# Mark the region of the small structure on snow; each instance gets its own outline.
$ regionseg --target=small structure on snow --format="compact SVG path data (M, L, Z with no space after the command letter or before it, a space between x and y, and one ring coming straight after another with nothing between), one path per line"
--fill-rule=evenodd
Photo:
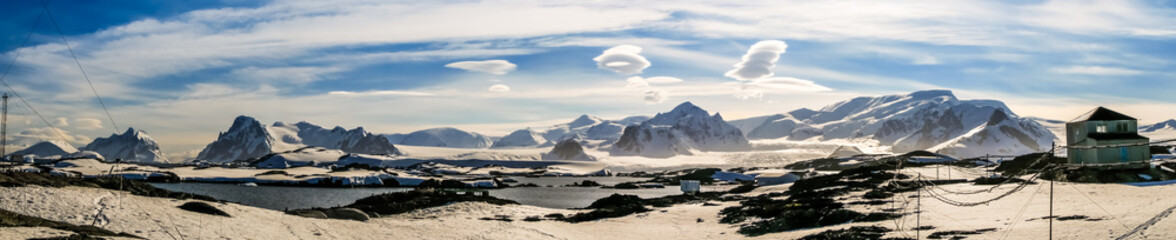
M1099 107L1080 116L1066 124L1068 162L1072 164L1097 164L1120 163L1145 162L1151 158L1148 144L1149 139L1138 134L1137 119L1111 110L1103 107Z
M681 180L680 183L680 188L683 193L696 193L700 191L701 182L697 180Z

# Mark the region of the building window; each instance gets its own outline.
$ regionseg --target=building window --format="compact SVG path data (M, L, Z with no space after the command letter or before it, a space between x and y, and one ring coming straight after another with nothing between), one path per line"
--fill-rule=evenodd
M1107 126L1104 124L1100 124L1096 126L1096 132L1099 133L1106 133L1107 131Z
M1128 128L1127 124L1118 124L1117 127L1117 131L1120 132L1128 132Z

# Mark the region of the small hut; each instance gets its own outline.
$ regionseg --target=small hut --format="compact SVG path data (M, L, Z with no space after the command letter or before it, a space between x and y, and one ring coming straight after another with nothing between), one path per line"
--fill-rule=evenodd
M1151 158L1148 145L1149 139L1138 134L1137 119L1103 107L1099 107L1082 115L1066 124L1068 151L1068 162L1074 164L1095 164L1145 162Z

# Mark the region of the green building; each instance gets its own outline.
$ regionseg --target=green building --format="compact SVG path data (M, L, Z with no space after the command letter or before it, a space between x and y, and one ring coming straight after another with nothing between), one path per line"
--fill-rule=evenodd
M1148 143L1149 139L1138 134L1137 119L1102 107L1099 107L1071 121L1066 124L1068 151L1068 162L1074 164L1102 164L1113 163L1146 162L1151 158Z

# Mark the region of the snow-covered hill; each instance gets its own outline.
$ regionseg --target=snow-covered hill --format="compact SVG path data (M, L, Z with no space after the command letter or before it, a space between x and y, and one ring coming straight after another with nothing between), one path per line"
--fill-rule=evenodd
M1048 150L1049 142L1058 138L1045 127L1033 120L1017 116L1003 102L992 100L959 100L949 90L930 90L901 95L894 95L871 97L860 97L834 104L815 111L803 109L787 113L733 121L752 130L746 135L750 139L824 140L845 139L865 139L878 141L881 145L890 146L893 152L904 152L936 148L949 149L944 143L957 142L965 136L995 138L1011 137L1022 134L1033 137L1031 142L1039 144L991 145L997 143L1022 142L1016 138L1000 139L972 139L973 143L964 145L977 151L991 150L1024 153ZM998 110L1011 124L988 125ZM951 148L960 153L966 153L963 149ZM750 127L754 122L760 122L757 127Z
M270 126L264 126L256 120L247 116L238 116L229 130L220 134L217 140L210 144L200 153L196 159L214 162L224 162L257 158L276 152L286 152L309 146L340 150L350 153L358 153L378 155L391 154L399 154L398 149L385 137L367 132L361 127L350 130L338 127L328 130L320 126L304 122L293 124L277 122Z
M733 151L750 150L750 145L740 129L724 121L721 115L717 113L713 115L689 102L684 102L669 112L658 114L654 117L637 125L626 127L620 139L610 148L610 154L621 156L633 155L660 158L670 157L676 155L689 155L696 151Z
M1002 111L994 111L989 120L983 126L979 126L953 140L945 142L928 150L939 153L961 158L981 157L987 154L1002 155L1020 155L1040 151L1047 151L1051 146L1053 133L1047 129L1036 127L1037 121L1023 118L1019 119L1011 118Z
M71 145L58 141L43 141L21 150L9 154L9 156L14 156L31 157L40 159L51 158L61 158L79 152L79 150Z
M585 153L584 149L580 143L574 139L566 139L554 145L554 146L550 152L542 154L541 157L544 160L572 160L593 161L598 160L594 157Z
M444 127L446 128L437 128L421 130L407 134L388 134L382 135L393 143L402 145L419 146L441 147L462 148L489 148L492 144L492 140L488 137L477 133L464 131L454 128Z
M144 162L169 162L160 149L157 143L146 132L132 128L128 128L123 134L113 134L105 138L97 138L87 145L79 149L81 150L92 151L100 154L104 157L110 159L121 159L125 161Z
M523 130L518 130L494 142L491 148L504 148L527 147L531 147L538 146L547 142L547 140L539 133L530 129L521 129Z

